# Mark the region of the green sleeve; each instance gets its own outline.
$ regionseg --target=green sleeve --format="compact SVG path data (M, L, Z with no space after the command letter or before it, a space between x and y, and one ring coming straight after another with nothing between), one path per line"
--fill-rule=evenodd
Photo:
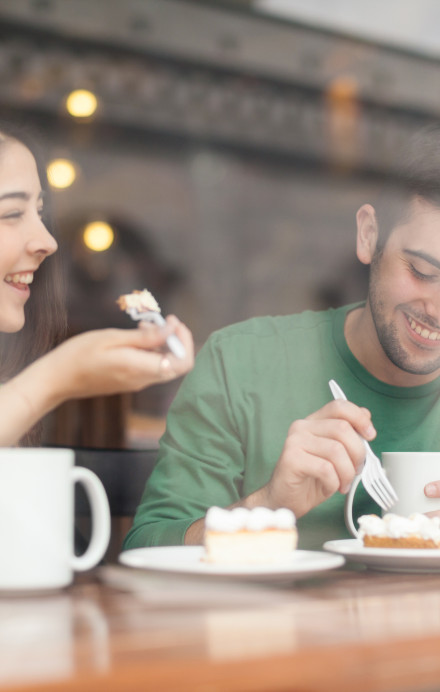
M232 402L240 393L230 391L234 381L231 364L226 369L223 355L213 334L199 353L196 367L183 381L168 413L166 432L161 440L158 461L146 486L131 529L124 542L123 550L147 546L183 544L186 530L196 520L204 516L208 507L214 505L226 506L240 500L244 470L244 454L234 418Z

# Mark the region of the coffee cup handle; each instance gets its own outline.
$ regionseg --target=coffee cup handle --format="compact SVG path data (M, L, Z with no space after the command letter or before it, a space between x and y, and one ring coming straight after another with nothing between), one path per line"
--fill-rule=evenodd
M361 475L360 474L355 477L345 498L344 509L344 517L346 526L350 532L355 538L359 538L359 533L354 524L353 517L353 502L355 493L361 479Z
M72 468L72 481L82 483L87 495L91 506L92 526L92 533L89 545L84 553L79 556L72 555L71 562L72 568L77 571L84 571L92 568L97 565L104 555L109 545L111 525L110 511L107 496L103 485L95 473L83 467L76 466Z

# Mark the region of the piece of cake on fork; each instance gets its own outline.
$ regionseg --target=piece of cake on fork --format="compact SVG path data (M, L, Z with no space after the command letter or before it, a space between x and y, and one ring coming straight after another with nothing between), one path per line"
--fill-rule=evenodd
M161 314L160 306L149 290L143 289L142 291L133 289L132 293L121 295L116 301L121 310L125 311L133 320L143 322L151 322L159 326L163 326L167 323ZM170 334L167 338L166 342L169 349L175 356L181 359L187 355L185 349L179 338L174 334Z
M141 313L147 311L151 311L160 313L161 311L158 303L149 290L143 289L142 291L138 290L133 290L132 293L121 295L116 302L119 305L120 309L130 314L130 310L135 310Z

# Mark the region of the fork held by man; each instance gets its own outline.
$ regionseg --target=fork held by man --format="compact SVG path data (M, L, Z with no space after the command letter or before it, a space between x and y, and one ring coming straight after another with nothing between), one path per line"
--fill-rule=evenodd
M353 535L357 535L357 531L354 525L352 517L352 508L354 495L360 480L368 493L377 504L385 511L390 509L398 499L395 491L388 479L378 457L374 454L370 446L366 440L362 438L366 451L366 455L364 465L361 471L354 479L346 498L344 511L346 524ZM329 380L329 386L335 400L347 400L347 398L342 390L335 380Z

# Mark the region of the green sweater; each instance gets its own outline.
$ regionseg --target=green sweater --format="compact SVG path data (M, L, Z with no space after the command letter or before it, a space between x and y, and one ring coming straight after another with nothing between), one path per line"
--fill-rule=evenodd
M188 525L203 516L211 505L228 506L261 487L268 481L281 452L291 423L317 410L332 399L327 382L332 378L338 382L350 400L370 409L378 435L371 445L379 457L382 451L440 450L440 378L426 385L407 388L395 387L377 380L364 369L347 347L343 330L346 313L355 306L320 312L307 311L298 315L254 318L215 332L200 351L194 370L186 376L169 410L166 431L161 440L158 461L147 484L131 530L124 541L124 549L146 546L182 544ZM325 540L349 536L343 521L344 496L338 492L298 521L300 548L319 549ZM360 485L355 498L355 515L378 510Z

